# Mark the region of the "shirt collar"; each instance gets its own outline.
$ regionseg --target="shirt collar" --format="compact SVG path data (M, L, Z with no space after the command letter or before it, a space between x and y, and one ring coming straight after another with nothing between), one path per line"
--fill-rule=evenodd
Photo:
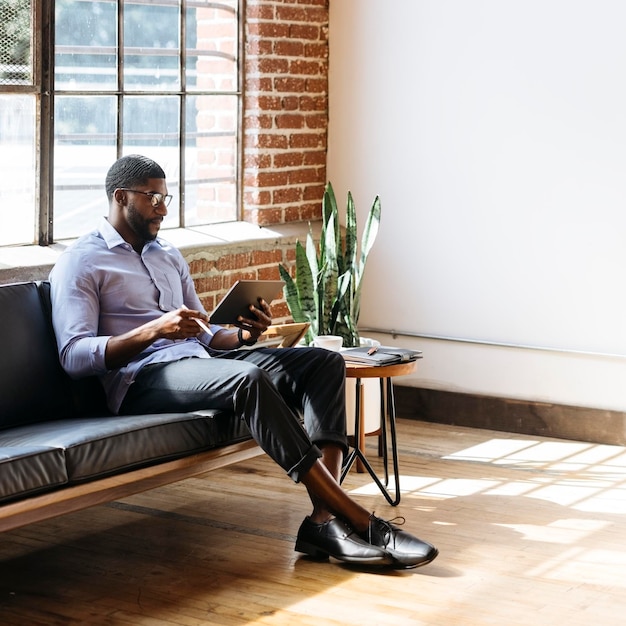
M98 230L109 249L122 245L128 245L127 243L115 228L110 223L105 217L102 217L99 226ZM149 246L155 243L162 247L163 247L163 243L161 239L157 238L156 240L149 242L145 245Z

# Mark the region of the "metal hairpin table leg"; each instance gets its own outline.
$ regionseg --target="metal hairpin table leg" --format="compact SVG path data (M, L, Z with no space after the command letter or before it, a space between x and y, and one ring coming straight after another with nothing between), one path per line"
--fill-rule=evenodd
M354 447L348 456L343 467L341 477L341 483L356 460L359 459L374 481L388 502L393 506L399 504L401 497L399 481L399 469L395 418L395 403L391 378L381 378L381 434L383 442L383 460L385 472L385 480L384 484L379 478L360 447L361 412L361 387L362 383L360 378L356 378ZM387 488L389 480L388 467L387 422L390 430L392 459L395 484L395 499L389 492ZM386 403L383 390L385 385L382 383L386 383Z

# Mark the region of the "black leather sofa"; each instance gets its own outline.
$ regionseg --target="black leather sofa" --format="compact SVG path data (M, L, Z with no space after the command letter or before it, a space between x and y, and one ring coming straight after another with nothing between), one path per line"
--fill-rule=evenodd
M175 413L115 417L107 411L102 390L96 378L72 381L60 367L50 315L49 284L43 281L0 285L0 346L4 352L0 364L0 531L12 528L129 495L260 454L260 449L252 439L244 422L225 412Z

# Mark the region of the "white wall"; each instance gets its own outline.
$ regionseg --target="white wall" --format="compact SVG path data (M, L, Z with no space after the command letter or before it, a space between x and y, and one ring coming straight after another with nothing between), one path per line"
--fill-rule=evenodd
M328 176L340 201L352 190L362 225L374 195L380 194L383 214L380 233L367 267L360 326L479 342L379 337L385 341L424 349L419 375L403 384L626 411L626 1L609 0L330 0L330 124Z

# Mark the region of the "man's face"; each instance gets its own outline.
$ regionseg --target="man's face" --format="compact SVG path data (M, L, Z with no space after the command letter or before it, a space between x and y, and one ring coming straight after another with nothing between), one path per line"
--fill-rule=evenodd
M126 209L126 219L129 226L138 238L144 241L153 241L158 234L163 219L167 214L167 209L164 202L159 203L155 207L152 202L156 203L154 196L146 195L155 193L167 196L167 187L164 179L149 179L145 185L134 186L136 191L128 191L128 203Z

